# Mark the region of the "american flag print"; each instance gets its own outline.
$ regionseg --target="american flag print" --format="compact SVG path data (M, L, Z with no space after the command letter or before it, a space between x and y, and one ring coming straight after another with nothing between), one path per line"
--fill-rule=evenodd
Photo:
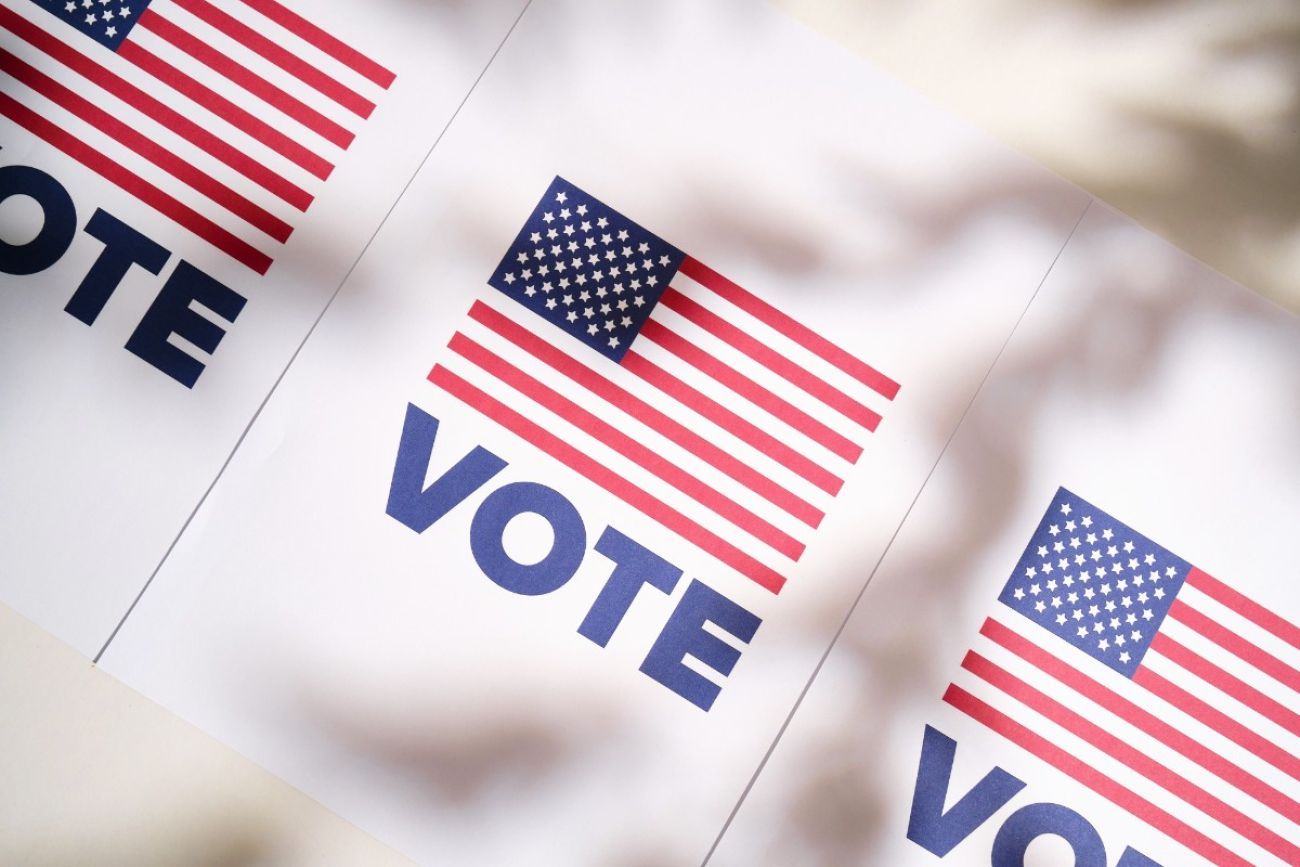
M0 42L0 114L91 170L224 255L263 275L277 252L290 236L295 219L304 213L396 75L360 51L274 0L32 0L32 4L0 5L0 32L9 37Z
M1209 575L1069 491L1060 488L999 598L1002 608L985 621L944 701L1109 801L1186 850L1170 863L1187 863L1188 851L1215 865L1300 865L1300 629L1262 604Z
M500 292L475 302L429 378L434 384L744 577L777 594L863 449L863 444L880 423L883 408L900 390L897 383L756 295L737 285L562 178L556 177L487 282Z

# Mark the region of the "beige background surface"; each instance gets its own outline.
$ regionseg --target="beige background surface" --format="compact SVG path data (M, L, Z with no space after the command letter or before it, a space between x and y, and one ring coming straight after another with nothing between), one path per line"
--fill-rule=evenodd
M958 4L927 0L773 0L943 106L1000 137L1237 280L1293 310L1300 310L1300 139L1297 82L1300 78L1300 7L1289 0L984 0ZM399 856L280 781L91 666L84 658L5 608L0 613L0 864L256 865L405 863Z
M979 0L955 3L931 0L773 0L778 4L942 105L1031 156L1233 279L1295 311L1300 310L1300 107L1296 104L1300 71L1300 4L1287 0Z
M91 665L82 655L5 607L0 609L0 839L0 864L51 867L58 865L194 865L259 865L396 865L410 862L278 779Z

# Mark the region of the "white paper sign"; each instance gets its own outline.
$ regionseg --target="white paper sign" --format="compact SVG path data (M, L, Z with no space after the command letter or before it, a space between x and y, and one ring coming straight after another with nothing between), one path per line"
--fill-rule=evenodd
M1300 687L1300 613L1291 536L1300 507L1300 436L1293 398L1300 390L1300 323L1099 205L1093 207L1067 247L924 491L710 864L864 863L875 864L1293 864L1300 857L1297 692Z
M429 864L692 862L703 856L1029 299L1088 203L1083 193L932 109L781 16L743 3L536 3L529 11L308 342L209 499L104 657L104 667L387 841ZM671 285L643 326L637 301Z
M281 372L521 10L523 1L433 8L414 16L404 4L296 3L296 12L273 0L175 0L90 4L19 0L0 9L2 95L0 99L0 393L0 482L6 507L0 537L0 599L89 655L100 648L166 552Z

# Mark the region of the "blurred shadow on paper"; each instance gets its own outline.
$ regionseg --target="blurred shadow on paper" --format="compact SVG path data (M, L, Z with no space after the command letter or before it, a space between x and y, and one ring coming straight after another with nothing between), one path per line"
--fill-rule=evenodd
M1122 87L1134 70L1111 68L1109 85L1062 101L1087 121L1066 123L1078 140L1064 142L1041 129L1025 136L1038 156L1122 209L1149 214L1147 221L1286 304L1300 306L1300 147L1295 84L1300 74L1300 10L1290 3L1064 0L1038 5L1024 0L989 0L974 13L987 40L963 44L972 70L987 61L991 45L1035 48L1012 58L1013 75L1064 69L1069 58L1089 67L1076 76L1086 82L1116 58L1093 43L1120 36L1177 66L1193 64L1185 101L1164 104ZM970 551L1004 525L1024 494L1020 460L1027 443L998 430L966 432L984 441L979 465L960 466L951 512L960 518L947 536L896 566L915 576L906 597L891 599L912 626L886 640L846 632L835 651L842 665L861 673L841 696L843 722L799 756L802 772L772 816L771 836L753 862L781 867L875 863L884 794L864 787L869 765L885 746L876 708L891 706L915 679L927 632L946 628L944 609ZM368 760L403 776L440 811L459 811L470 822L483 822L505 788L523 796L563 797L566 781L606 755L592 740L617 744L624 721L616 714L598 715L591 729L573 729L571 715L539 712L523 704L512 714L446 724L430 716L400 727L303 697L299 710ZM1141 390L1158 365L1165 335L1184 316L1177 269L1166 263L1134 263L1120 238L1108 238L1090 252L1098 289L1083 327L1053 335L1002 376L1022 386L1004 412L1022 419L1025 438L1033 426L1036 395L1065 377L1114 394L1118 400ZM897 194L898 244L876 260L885 275L922 266L962 236L964 229L990 214L1029 221L1053 206L1054 193L1022 178L992 173L919 201ZM813 275L831 267L808 238L774 234L757 209L736 207L744 180L726 167L694 164L679 172L681 218L716 248L733 247L786 275ZM141 836L156 835L158 858L135 863L178 863L233 866L272 863L284 826L213 811L211 826L174 839L163 816ZM950 3L852 5L845 0L784 0L812 20L849 20L848 38L870 25L898 38L891 51L905 52L930 33L937 51L951 49L956 38L933 23L952 12ZM890 195L889 179L871 177L849 150L828 159L828 183L862 189L863 199ZM470 211L459 230L467 254L494 262L498 243ZM807 645L819 654L844 613L828 605L801 624ZM624 852L619 867L682 863L666 839L662 851ZM435 5L460 10L463 27L476 27L469 0L443 0ZM386 0L401 13L418 16L428 4L417 0ZM645 6L646 38L667 23ZM580 52L560 48L552 62L579 65ZM458 34L451 33L430 51L458 51ZM1258 312L1228 303L1222 315L1250 318ZM1193 42L1178 41L1185 28L1200 35ZM555 3L548 13L561 15L572 7ZM1043 123L1055 123L1060 114L1043 111ZM1206 20L1227 22L1206 30Z
M1240 116L1202 104L1145 104L1139 93L1098 93L1078 109L1107 133L1090 141L1115 161L1069 163L1077 155L1062 143L1058 161L1093 192L1131 210L1169 206L1148 221L1180 238L1206 241L1202 255L1233 257L1252 244L1293 237L1300 226L1294 122L1297 29L1268 26L1252 36L1241 24L1197 46L1206 75L1259 76L1261 92L1276 91L1272 103L1261 96L1256 119L1272 119L1268 134L1239 135ZM883 797L863 785L869 764L885 748L875 708L888 707L915 681L927 633L946 628L945 604L970 552L1004 525L1024 494L1020 458L1028 442L998 431L970 432L986 441L978 466L960 466L952 513L961 517L948 536L901 567L916 577L905 598L890 600L913 625L884 643L874 636L844 634L837 651L843 665L860 668L856 691L841 695L844 723L800 756L801 778L790 781L756 862L775 866L877 864ZM409 780L440 811L460 811L468 823L490 822L506 788L517 797L563 798L568 779L598 770L603 751L592 748L593 739L618 744L625 721L610 715L591 731L576 733L567 728L570 716L528 712L447 726L428 716L425 725L396 727L310 700L303 710L351 749ZM1098 291L1081 329L1051 335L1032 356L1001 374L1021 383L1017 402L1004 408L1032 431L1036 396L1064 377L1123 398L1141 391L1160 362L1162 343L1184 314L1177 269L1168 262L1134 263L1122 238L1109 238L1090 251ZM965 183L918 197L873 174L848 151L825 157L828 184L861 191L863 208L889 198L901 240L873 262L886 276L922 267L989 214L1031 223L1057 206L1055 190L1014 174L972 173ZM780 234L761 216L770 203L752 202L740 168L685 164L675 174L670 206L711 246L762 259L764 267L792 277L822 275L830 267L811 237ZM1088 52L1097 33L1152 32L1178 32L1181 3L1087 4L1081 1L1041 7L1028 17L1039 49ZM466 253L492 262L500 242L469 208L458 230ZM844 613L830 606L810 614L804 626L806 643L819 652ZM623 867L684 863L666 838L660 851L627 851L611 861ZM987 3L988 28L1015 33L1010 0ZM1081 14L1095 30L1042 36L1053 19L1065 28ZM647 38L666 23L646 9L644 25ZM883 5L870 15L907 17ZM1223 315L1255 315L1228 307ZM1272 297L1295 303L1279 289ZM575 57L561 47L555 58Z
M1291 3L1065 0L1045 4L995 0L959 11L946 4L860 4L837 0L777 0L786 7L1019 145L1089 190L1285 307L1300 311L1300 8ZM833 720L819 720L814 737L787 742L786 765L800 768L797 776L767 781L764 800L752 799L745 809L759 810L768 836L734 847L754 864L819 867L882 863L881 816L901 795L872 789L873 768L891 744L878 709L897 706L917 681L948 677L950 672L917 670L928 659L926 636L947 628L950 605L982 541L998 534L1026 496L1022 459L1035 426L1036 398L1061 381L1130 401L1158 378L1164 346L1190 313L1181 258L1135 260L1121 233L1092 238L1093 296L1074 329L1053 329L1011 367L1000 367L1002 416L1019 419L1018 426L986 425L973 416L962 433L980 441L979 462L955 465L958 481L941 493L951 497L949 531L925 550L894 554L889 570L911 576L906 589L880 587L871 604L890 607L908 627L883 636L844 632L825 677L833 678L839 707ZM1268 332L1274 313L1238 294L1195 302L1243 332ZM840 620L840 612L826 610L823 621L807 623L809 640ZM1300 419L1300 396L1283 387L1272 392Z
M909 578L873 587L867 597L873 610L889 610L891 623L905 624L870 635L850 626L840 637L822 680L834 685L835 711L787 742L782 777L759 785L764 795L746 804L761 815L769 837L728 849L729 858L746 851L757 865L840 865L884 863L882 852L898 842L883 839L883 812L906 804L911 792L876 790L871 783L884 779L878 766L898 743L885 710L918 701L916 682L934 683L953 676L958 659L937 661L928 637L950 630L954 604L970 598L960 588L973 579L972 561L988 539L1003 537L1010 516L1041 506L1039 491L1026 491L1024 457L1043 447L1037 425L1051 391L1102 395L1119 405L1155 394L1169 349L1195 319L1229 323L1234 334L1273 339L1279 324L1278 311L1245 293L1189 291L1199 267L1171 248L1129 243L1139 229L1118 221L1111 229L1074 240L1074 257L1090 263L1090 273L1075 287L1087 300L1062 319L1021 338L1016 355L998 363L998 393L963 422L962 437L979 445L945 457L945 468L956 476L943 478L941 490L926 492L931 498L952 498L942 510L950 519L944 534L930 536L925 549L896 549L886 560L888 574ZM1291 404L1290 418L1300 419L1300 398L1286 387L1287 370L1271 393ZM824 623L809 622L809 638L840 618L839 612L826 610ZM1300 424L1280 435L1300 436Z

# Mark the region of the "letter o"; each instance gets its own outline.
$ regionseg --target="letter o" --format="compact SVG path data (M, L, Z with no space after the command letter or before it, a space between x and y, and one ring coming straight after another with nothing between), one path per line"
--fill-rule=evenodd
M536 596L552 592L571 580L584 557L586 545L585 527L579 514L571 502L556 491L544 485L531 482L514 482L495 490L483 501L472 520L470 534L471 550L480 568L488 578L506 590L523 595ZM525 513L536 513L550 524L554 539L551 549L543 559L533 564L521 564L509 556L502 545L507 524L514 518Z
M43 213L43 223L40 231L32 241L21 245L9 244L0 238L0 272L18 275L28 275L42 271L60 259L71 244L76 231L76 215L74 203L65 188L50 175L33 167L22 165L0 166L0 203L15 195L26 195L37 202Z
M1063 806L1050 803L1035 803L1020 808L1005 821L995 836L991 858L993 867L1024 867L1026 853L1031 842L1039 836L1048 835L1059 836L1071 846L1074 854L1074 867L1106 867L1106 855L1102 839L1094 827L1078 813Z

